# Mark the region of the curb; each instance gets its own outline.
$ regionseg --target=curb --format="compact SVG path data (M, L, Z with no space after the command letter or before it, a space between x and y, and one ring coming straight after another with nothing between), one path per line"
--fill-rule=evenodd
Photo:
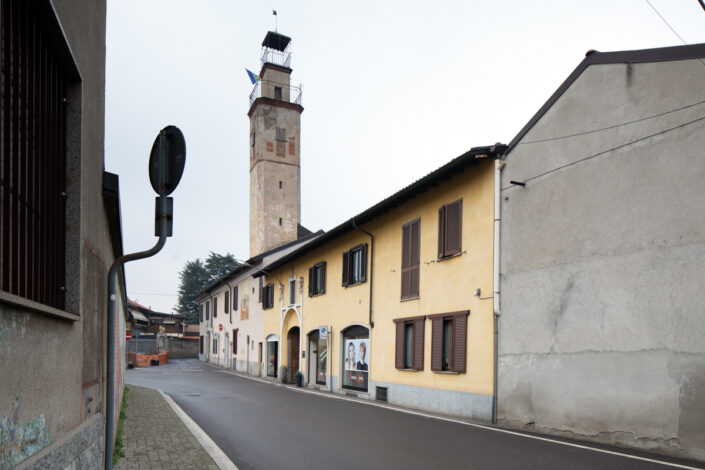
M238 468L206 433L176 404L172 398L161 390L157 389L161 395L189 430L209 454L216 464L222 470L239 470Z

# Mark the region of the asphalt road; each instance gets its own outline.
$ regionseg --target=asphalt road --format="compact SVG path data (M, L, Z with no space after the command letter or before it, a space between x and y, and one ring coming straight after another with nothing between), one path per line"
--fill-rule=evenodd
M392 410L353 401L330 398L244 378L196 360L175 360L170 365L127 370L127 383L160 389L170 395L176 402L216 443L240 469L389 469L583 469L666 470L680 467L630 458L565 445ZM661 457L644 453L633 453L650 459L665 460ZM701 467L691 462L668 460L681 465ZM618 452L626 452L622 449L599 447Z

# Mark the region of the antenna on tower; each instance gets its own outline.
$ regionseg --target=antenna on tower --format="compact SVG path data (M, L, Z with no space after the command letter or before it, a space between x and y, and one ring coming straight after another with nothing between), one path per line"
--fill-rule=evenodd
M276 10L272 10L272 13L275 18L275 32L278 32L277 26L277 12Z

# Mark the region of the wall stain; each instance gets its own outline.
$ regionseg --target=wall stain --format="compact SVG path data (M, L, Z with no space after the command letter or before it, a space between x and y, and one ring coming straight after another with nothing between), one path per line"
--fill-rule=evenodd
M19 332L19 337L24 338L26 331L26 325L29 315L26 313L18 313L11 310L9 311L4 308L0 308L0 353L2 353L6 350L9 350L12 339L17 337ZM10 358L13 356L10 354L2 354L5 358L5 364L9 364Z
M46 425L44 415L40 413L39 417L25 424L19 420L20 399L18 394L16 394L14 407L11 416L5 413L0 421L0 470L8 470L14 467L24 460L45 447L51 443L51 435Z

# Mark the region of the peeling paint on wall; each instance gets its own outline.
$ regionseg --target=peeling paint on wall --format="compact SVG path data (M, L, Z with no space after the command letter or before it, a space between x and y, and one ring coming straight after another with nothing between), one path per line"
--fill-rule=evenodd
M14 409L10 417L6 412L0 421L0 470L8 470L14 467L27 458L31 456L51 443L51 435L46 425L45 419L43 414L26 424L22 423L19 419L19 415L20 403L19 396L15 396L15 402Z

